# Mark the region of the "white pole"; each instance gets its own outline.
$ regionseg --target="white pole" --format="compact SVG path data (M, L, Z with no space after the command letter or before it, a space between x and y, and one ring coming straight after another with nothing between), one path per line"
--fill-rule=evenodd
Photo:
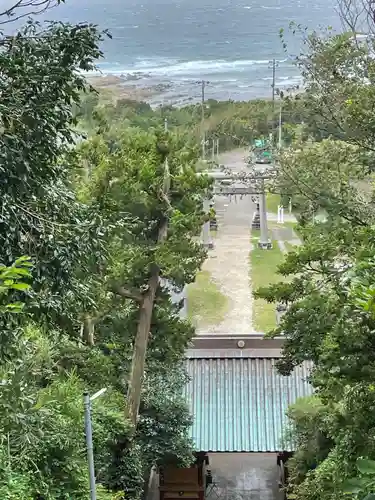
M277 222L280 223L280 205L278 205L277 218Z
M84 409L85 427L85 431L87 452L87 456L89 472L90 498L90 500L96 500L96 488L93 448L92 435L91 412L91 405L89 393L85 392L84 395Z
M289 201L289 214L293 213L292 212L292 200L290 196Z
M281 205L280 211L280 215L281 223L284 224L284 209Z
M83 398L84 400L84 412L85 432L88 464L89 474L90 496L90 500L97 500L96 491L96 482L94 460L93 447L92 432L91 409L91 402L106 392L108 388L102 388L90 397L89 392L84 392Z

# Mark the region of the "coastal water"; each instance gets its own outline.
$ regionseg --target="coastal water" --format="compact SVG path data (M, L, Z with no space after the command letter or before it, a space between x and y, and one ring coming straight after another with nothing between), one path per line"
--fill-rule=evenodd
M206 96L221 99L245 99L268 96L271 92L272 74L270 60L277 58L276 83L277 88L286 88L296 84L301 80L293 62L293 56L299 52L301 39L291 36L288 40L288 54L283 50L279 37L280 28L288 29L289 22L293 21L311 29L330 25L340 30L340 23L336 9L336 0L240 0L66 0L66 4L50 11L46 17L76 22L89 21L109 30L114 37L103 42L105 58L99 65L101 73L137 77L137 84L148 86L167 83L172 86L160 96L162 102L194 100L200 97L200 89L197 81L203 79L208 81Z

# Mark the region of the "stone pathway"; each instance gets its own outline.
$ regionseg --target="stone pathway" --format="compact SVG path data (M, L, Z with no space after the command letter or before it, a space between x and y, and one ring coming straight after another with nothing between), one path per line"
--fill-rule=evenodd
M231 201L226 197L216 196L215 201L215 208L217 215L219 229L216 236L213 240L214 249L209 251L209 256L202 269L208 271L212 280L229 301L228 310L223 321L219 324L197 329L197 334L251 334L258 333L252 330L252 298L250 282L250 267L249 256L251 248L250 231L253 212L255 208L249 197L237 198L232 197ZM221 161L236 171L244 168L244 152L240 150L222 155Z
M259 333L254 330L252 324L253 300L250 279L251 223L255 207L250 198L246 196L242 199L233 197L230 201L228 197L216 196L215 201L215 208L217 216L218 226L217 234L213 239L214 249L209 251L208 258L201 269L210 273L211 280L216 284L222 294L226 296L229 302L227 312L223 321L219 324L203 327L198 326L196 331L198 335L231 334L249 335ZM223 154L220 159L220 163L224 164L235 172L243 170L245 166L244 157L246 153L244 149ZM277 241L282 252L286 254L287 250L284 240L292 243L299 242L291 227L287 226L273 229L274 237ZM284 218L285 222L297 220L293 215L285 214ZM277 222L276 214L268 213L268 221Z
M225 197L216 200L216 206L228 204L223 213L222 217L218 220L219 228L217 235L214 241L214 249L209 252L209 257L203 266L203 270L209 271L212 280L229 301L228 310L223 321L216 325L212 325L203 329L198 328L197 334L249 334L254 333L251 326L252 322L252 298L250 284L250 267L249 263L250 243L250 229L253 207L250 200L246 199L236 202L229 203Z
M277 240L278 245L280 250L283 254L286 254L288 251L286 247L285 242L281 240Z
M277 241L279 248L282 253L288 253L288 250L285 244L287 242L293 245L297 246L301 244L300 240L295 233L292 227L287 227L289 226L284 227L281 225L275 228L275 227L271 230L273 234L273 239Z

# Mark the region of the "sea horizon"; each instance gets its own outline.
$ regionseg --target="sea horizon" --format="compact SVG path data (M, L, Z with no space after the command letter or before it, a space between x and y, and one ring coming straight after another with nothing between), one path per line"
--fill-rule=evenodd
M43 15L42 19L56 19L73 23L90 22L111 33L112 37L105 40L102 45L104 59L98 61L96 74L111 75L121 78L124 86L165 89L151 99L154 104L183 104L199 100L201 92L198 81L207 80L206 97L219 100L246 100L271 96L272 74L272 60L276 59L275 87L281 91L302 84L301 76L293 61L301 49L302 39L288 35L288 26L292 21L311 30L330 25L335 29L341 29L340 19L335 9L337 0L316 0L313 5L307 0L97 0L67 0L65 4L52 9ZM285 30L288 44L287 51L283 49L279 34L280 28Z

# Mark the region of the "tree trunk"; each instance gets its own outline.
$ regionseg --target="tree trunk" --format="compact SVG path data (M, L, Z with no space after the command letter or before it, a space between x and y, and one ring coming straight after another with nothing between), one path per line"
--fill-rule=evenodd
M151 277L148 282L148 289L144 296L140 306L139 318L133 353L132 363L127 396L129 412L129 416L135 428L140 404L141 389L144 371L148 340L152 317L154 302L156 293L159 283L159 273L157 270Z
M141 396L142 383L144 372L148 341L156 292L159 285L159 269L156 265L151 271L151 276L148 281L148 288L140 303L139 319L133 352L132 362L127 395L129 416L134 427L136 428ZM166 213L170 210L169 200L170 182L170 174L168 165L168 161L166 158L164 172L163 187L159 196L166 202ZM168 217L166 216L160 223L157 240L157 244L161 244L167 239L168 225Z
M95 329L95 320L90 315L86 315L84 319L83 326L83 339L88 345L93 346L95 341L94 339Z

